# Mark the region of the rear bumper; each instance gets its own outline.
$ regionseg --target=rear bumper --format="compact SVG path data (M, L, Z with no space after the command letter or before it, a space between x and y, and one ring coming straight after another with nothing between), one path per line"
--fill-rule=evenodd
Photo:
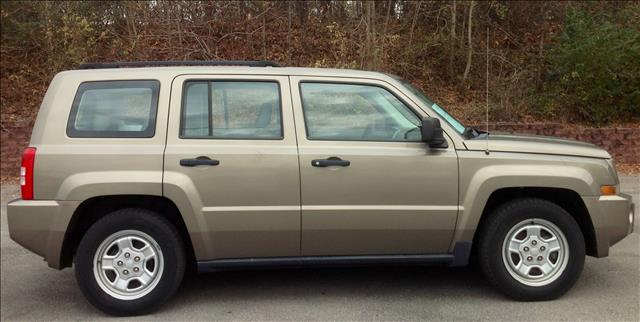
M18 199L10 202L7 206L7 215L9 232L12 240L29 250L43 257L47 262L50 267L60 269L62 268L61 258L62 248L66 231L70 220L79 202L73 201L29 200L22 200Z
M583 200L591 216L597 244L597 257L604 257L609 255L609 248L633 232L633 227L635 220L634 204L630 195L621 193L613 196L605 196L583 197Z

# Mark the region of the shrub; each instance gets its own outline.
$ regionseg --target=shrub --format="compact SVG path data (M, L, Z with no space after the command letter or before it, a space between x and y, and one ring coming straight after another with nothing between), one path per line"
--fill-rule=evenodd
M567 13L566 21L562 32L557 36L548 56L549 68L543 87L541 111L558 115L574 115L581 120L597 124L640 117L640 23L639 4L631 3L617 13L605 14L601 12L595 14L580 8L570 8Z

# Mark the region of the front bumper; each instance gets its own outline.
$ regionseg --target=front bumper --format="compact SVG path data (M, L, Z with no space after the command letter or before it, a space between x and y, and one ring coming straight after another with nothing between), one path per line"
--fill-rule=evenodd
M62 248L66 231L71 218L79 203L78 201L27 200L18 199L10 202L7 206L7 215L9 232L12 240L29 250L43 257L47 262L50 267L61 269L62 267L61 258Z
M630 195L619 193L618 195L608 196L583 197L583 200L591 217L594 228L597 246L596 257L604 257L609 255L609 248L628 235L632 233L635 220L635 208Z

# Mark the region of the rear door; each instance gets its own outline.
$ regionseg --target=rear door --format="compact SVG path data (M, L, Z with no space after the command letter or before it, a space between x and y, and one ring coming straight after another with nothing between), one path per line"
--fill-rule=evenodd
M300 200L298 160L288 76L225 75L187 75L177 77L173 82L170 118L164 164L164 193L177 199L186 194L201 231L189 233L199 236L196 251L199 260L252 257L287 256L299 256L300 240Z
M458 210L458 174L457 155L452 141L448 138L449 147L444 149L431 149L421 141L420 122L426 114L390 84L378 80L316 77L291 77L300 159L302 211L301 246L302 255L334 255L448 253Z

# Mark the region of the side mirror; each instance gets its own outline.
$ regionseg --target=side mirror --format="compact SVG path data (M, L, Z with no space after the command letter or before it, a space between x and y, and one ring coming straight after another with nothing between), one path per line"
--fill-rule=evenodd
M422 136L422 141L426 142L431 148L447 148L448 144L444 136L443 131L441 127L439 119L430 117L427 117L422 120L421 132Z

